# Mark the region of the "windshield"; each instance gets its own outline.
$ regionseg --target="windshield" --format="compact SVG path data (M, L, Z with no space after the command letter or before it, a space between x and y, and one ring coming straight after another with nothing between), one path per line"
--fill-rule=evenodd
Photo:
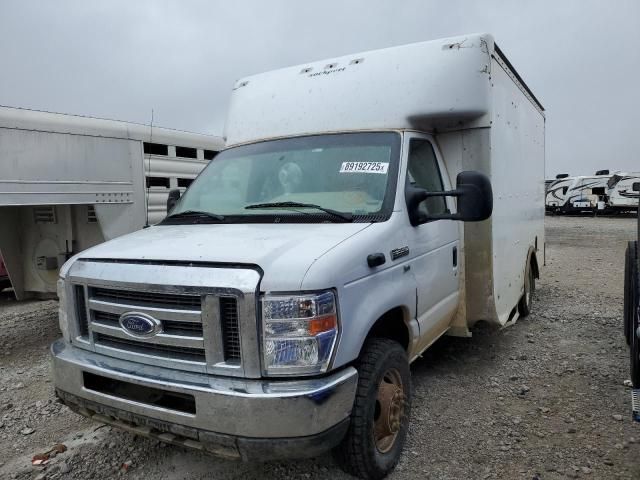
M274 140L236 147L222 152L208 165L188 189L163 223L187 223L195 218L199 221L250 222L272 222L377 221L387 220L393 207L400 145L400 134L392 132L330 134Z

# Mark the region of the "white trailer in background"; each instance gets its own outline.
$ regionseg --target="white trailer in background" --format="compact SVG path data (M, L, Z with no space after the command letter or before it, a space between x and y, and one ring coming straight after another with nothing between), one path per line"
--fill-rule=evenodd
M621 212L638 210L640 196L640 192L633 190L634 184L640 182L640 173L627 173L617 172L612 175L608 181L606 194L607 198L607 209L612 212Z
M555 213L564 203L567 192L573 182L574 178L564 174L562 175L558 175L555 180L551 180L546 186L545 197L545 207L546 211L553 212Z
M166 199L170 189L186 187L223 146L222 138L146 125L14 108L0 107L0 250L18 300L33 294L55 294L59 267L73 254L102 242L158 222L166 215Z
M546 198L546 209L555 213L563 214L584 213L593 213L599 210L604 210L606 206L606 195L607 183L611 177L610 173L601 175L568 177L558 180L549 186Z

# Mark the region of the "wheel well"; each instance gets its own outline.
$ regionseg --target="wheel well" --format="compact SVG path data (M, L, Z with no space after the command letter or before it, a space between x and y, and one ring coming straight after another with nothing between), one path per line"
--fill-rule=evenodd
M532 251L530 261L531 266L535 278L538 279L540 278L539 268L538 266L537 257L535 251Z
M366 339L374 337L379 338L387 338L398 342L404 349L408 351L410 339L410 333L405 320L405 312L401 307L397 307L390 310L380 317L371 328Z

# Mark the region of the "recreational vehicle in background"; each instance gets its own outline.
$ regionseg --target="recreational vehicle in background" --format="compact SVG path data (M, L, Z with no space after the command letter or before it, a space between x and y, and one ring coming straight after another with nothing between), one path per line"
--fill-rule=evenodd
M599 210L604 211L606 208L606 196L607 182L612 176L606 172L599 175L568 177L554 182L549 188L546 197L546 210L554 213L561 214L594 213Z
M621 212L634 211L638 209L640 196L640 192L634 191L633 187L640 181L640 173L628 173L616 172L610 178L607 183L606 198L607 196L607 209L612 212Z
M74 254L102 242L158 222L166 215L166 201L170 189L184 190L223 146L222 138L139 124L0 106L0 250L17 299L33 294L54 294L60 266Z
M558 174L555 180L550 180L548 184L546 184L545 195L545 208L547 212L557 213L562 205L564 204L565 197L570 186L573 182L573 177L571 177L567 174Z

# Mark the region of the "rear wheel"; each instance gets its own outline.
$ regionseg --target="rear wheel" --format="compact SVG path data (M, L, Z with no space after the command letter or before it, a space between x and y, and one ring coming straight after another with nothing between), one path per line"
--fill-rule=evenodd
M346 472L364 479L382 479L397 465L407 435L410 412L411 390L409 365L405 350L397 342L388 339L374 338L367 342L356 364L359 376L357 391L348 432L342 442L334 451L337 460Z
M530 261L527 265L525 274L524 293L520 300L518 304L518 309L520 316L525 317L529 315L532 311L533 295L535 291L535 279L534 272Z
M640 269L637 255L631 262L630 271L630 285L628 299L630 314L629 320L630 324L629 332L630 342L630 364L631 380L634 388L640 388L640 338L638 335L638 329L640 326L640 313L639 309L640 297ZM637 254L637 241L635 247Z
M630 345L630 340L632 325L632 314L631 298L632 294L631 290L632 282L632 270L633 262L637 260L637 242L629 242L625 254L624 286L624 311L623 309L624 331L625 337L628 345Z

